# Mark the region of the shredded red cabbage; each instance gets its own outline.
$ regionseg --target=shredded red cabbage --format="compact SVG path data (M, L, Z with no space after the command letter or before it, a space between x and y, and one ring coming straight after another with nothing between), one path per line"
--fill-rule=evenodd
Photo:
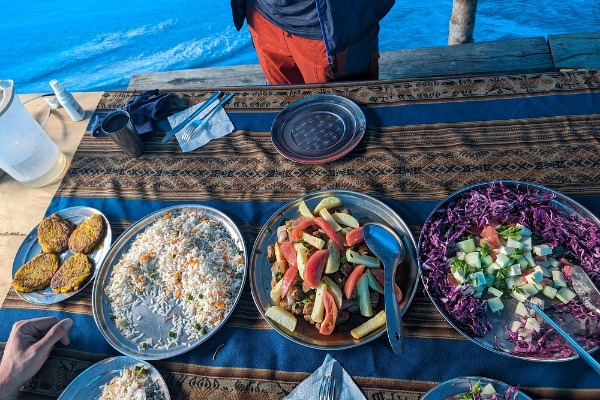
M478 235L486 225L518 223L528 227L539 236L543 242L555 247L561 246L565 252L565 257L583 268L596 285L600 285L600 227L593 222L569 212L556 201L554 194L523 185L495 182L465 192L449 201L444 207L438 208L424 225L421 236L420 258L425 288L436 304L450 316L454 324L464 332L473 337L483 337L491 328L486 315L486 301L474 298L462 285L454 286L447 281L450 270L450 259L456 252L455 243L469 235ZM515 343L514 354L539 358L564 358L574 355L573 350L550 327L544 327L531 343L517 339L517 335L509 330L507 340ZM600 317L590 311L576 298L566 305L560 304L553 305L555 313L574 316L578 321L584 321L586 328L582 336L588 349L600 345Z

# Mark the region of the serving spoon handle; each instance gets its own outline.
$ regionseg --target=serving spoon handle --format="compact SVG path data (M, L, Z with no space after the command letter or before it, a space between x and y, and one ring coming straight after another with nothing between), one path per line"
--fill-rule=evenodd
M387 322L388 337L393 351L396 355L401 355L403 351L404 333L402 319L399 308L397 294L394 288L395 281L394 279L397 267L397 263L396 265L384 265L385 270L384 281L384 287L385 307Z

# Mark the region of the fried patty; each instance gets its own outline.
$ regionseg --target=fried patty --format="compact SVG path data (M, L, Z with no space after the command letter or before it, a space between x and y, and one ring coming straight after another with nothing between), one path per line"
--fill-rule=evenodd
M51 279L50 285L53 291L57 293L62 293L77 290L91 273L93 268L91 263L86 255L82 253L75 253L68 259L64 263Z
M98 243L104 234L104 220L100 214L94 214L75 228L68 241L68 246L73 253L89 253Z
M42 253L37 255L18 269L13 278L13 285L15 289L21 292L30 292L44 288L48 286L53 276L59 268L59 258L57 254L51 253Z
M58 214L54 214L49 217L43 219L38 226L38 241L42 249L46 253L60 253L68 247L68 243L71 233L73 232L74 226L71 222L62 218Z

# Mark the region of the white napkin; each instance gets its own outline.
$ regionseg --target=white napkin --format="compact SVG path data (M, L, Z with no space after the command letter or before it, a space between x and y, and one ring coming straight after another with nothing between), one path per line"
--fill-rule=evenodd
M319 391L322 379L327 374L331 374L333 369L341 370L342 374L341 383L336 382L336 392L338 395L337 400L358 400L362 399L366 400L363 394L346 371L331 355L327 354L323 363L319 368L297 386L284 400L306 400L319 399Z
M175 135L183 152L190 152L206 144L211 140L220 138L233 132L234 127L223 107L219 105L219 109L203 124L194 130L191 134L188 141L183 138L187 131L186 126ZM199 103L180 112L168 117L169 124L174 127L184 120L193 112L205 103ZM211 104L193 119L199 119L208 114L218 104L219 100L215 99Z

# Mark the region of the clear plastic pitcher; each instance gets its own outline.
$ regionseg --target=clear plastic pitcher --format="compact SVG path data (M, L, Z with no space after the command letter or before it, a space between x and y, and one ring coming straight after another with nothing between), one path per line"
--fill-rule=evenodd
M24 185L32 187L41 187L58 180L64 172L66 160L64 155L32 116L28 112L15 94L13 80L0 80L0 168Z

